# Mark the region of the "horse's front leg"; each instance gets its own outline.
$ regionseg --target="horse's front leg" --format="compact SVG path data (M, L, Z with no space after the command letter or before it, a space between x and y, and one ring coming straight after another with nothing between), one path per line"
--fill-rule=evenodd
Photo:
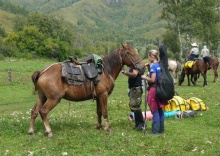
M177 74L174 70L173 73L174 84L176 84Z
M102 113L100 103L99 98L96 99L97 109L97 124L96 128L99 129L103 129L102 124L102 119L101 121Z
M102 115L104 119L105 125L105 130L110 131L108 132L113 132L113 130L110 125L108 118L108 114L107 103L108 93L103 93L103 94L99 96L100 107L101 109Z
M191 82L194 84L192 85L196 85L197 78L197 74L191 74Z
M204 79L203 87L207 86L206 73L202 73L202 75Z
M189 74L187 74L188 86L190 86Z
M53 136L52 131L47 118L48 113L60 102L60 99L47 99L47 101L46 102L40 110L40 114L45 127L45 134L48 134L48 137L52 137Z

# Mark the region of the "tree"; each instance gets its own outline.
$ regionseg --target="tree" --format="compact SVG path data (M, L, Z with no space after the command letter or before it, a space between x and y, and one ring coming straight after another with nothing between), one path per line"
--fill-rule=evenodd
M172 53L175 54L175 59L179 59L177 55L180 50L179 42L177 42L178 40L178 36L175 32L171 30L167 30L166 33L165 32L162 36L163 38L163 42L166 46L167 44L167 46Z
M182 9L181 4L181 0L159 0L159 4L162 4L164 7L163 6L161 18L167 20L168 22L169 29L173 32L177 34L178 34L179 38L179 44L178 44L176 39L174 42L179 45L179 49L180 53L179 60L182 60L182 43L181 36L180 25L178 20L181 16L180 10ZM169 35L164 35L164 37L169 37L171 35L167 34ZM165 42L168 42L168 38L167 39L163 38L167 41ZM173 50L172 48L171 50Z
M175 31L178 35L178 28L179 30L179 34L182 33L181 35L189 35L191 39L192 38L196 38L201 42L209 46L210 47L217 49L217 45L219 44L220 38L219 40L220 31L218 27L217 23L219 23L218 16L218 12L214 9L217 8L218 2L217 0L183 0L185 1L179 0L159 0L159 4L163 4L162 14L162 18L168 21L170 29Z

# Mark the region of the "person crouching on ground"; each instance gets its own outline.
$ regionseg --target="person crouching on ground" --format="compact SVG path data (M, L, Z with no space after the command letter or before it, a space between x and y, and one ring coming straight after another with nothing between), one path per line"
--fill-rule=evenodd
M141 76L144 81L145 79L148 83L148 88L147 101L150 109L153 116L152 123L152 134L164 133L164 112L162 108L164 107L164 103L161 103L157 97L156 96L156 85L158 78L159 74L161 71L160 65L159 65L158 61L160 60L159 56L159 52L155 50L150 50L148 53L148 59L151 64L151 67L148 63L144 64L149 67L149 76L143 75Z

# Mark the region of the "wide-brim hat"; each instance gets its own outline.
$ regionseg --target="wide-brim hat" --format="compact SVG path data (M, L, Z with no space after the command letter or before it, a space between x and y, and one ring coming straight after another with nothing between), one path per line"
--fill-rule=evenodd
M197 43L192 43L191 45L194 47L198 47Z

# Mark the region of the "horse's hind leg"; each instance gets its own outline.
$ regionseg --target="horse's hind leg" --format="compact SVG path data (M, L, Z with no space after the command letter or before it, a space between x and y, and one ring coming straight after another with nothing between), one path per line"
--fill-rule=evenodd
M218 74L217 69L213 69L214 75L214 81L212 82L217 82L218 78Z
M52 137L52 131L47 118L48 113L60 102L60 99L47 99L46 103L41 107L40 112L41 117L45 127L45 134L48 134L48 137Z
M31 116L30 127L28 131L29 134L33 135L34 133L34 128L35 120L38 115L39 111L41 108L43 104L41 100L40 101L39 97L36 103L31 112Z

